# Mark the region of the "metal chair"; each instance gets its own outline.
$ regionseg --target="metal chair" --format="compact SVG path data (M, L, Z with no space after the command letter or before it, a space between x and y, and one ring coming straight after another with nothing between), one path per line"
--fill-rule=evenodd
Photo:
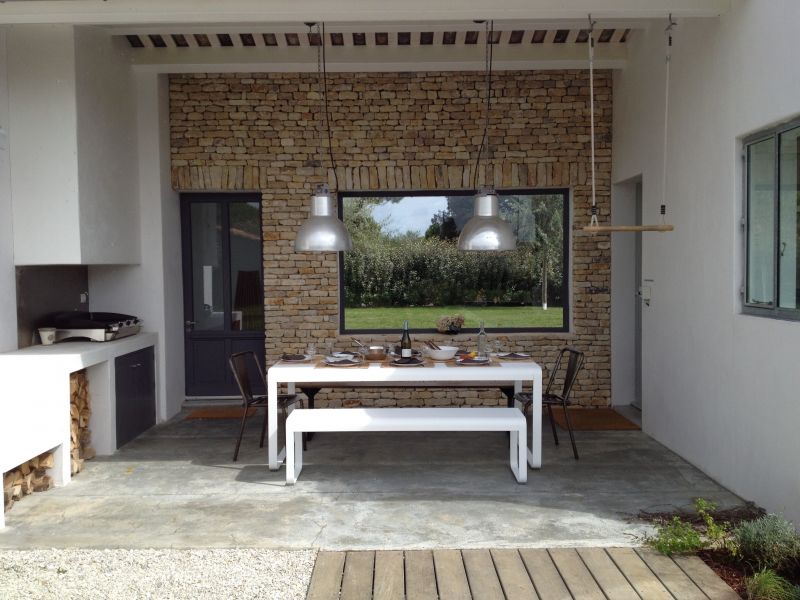
M570 421L568 407L572 404L570 397L573 385L584 362L584 353L572 347L563 347L560 352L551 372L547 386L542 396L542 404L547 407L549 419L554 437L555 445L559 444L552 408L555 404L562 406L575 460L579 458L573 431ZM569 355L560 395L553 391L555 380L565 355ZM528 393L518 393L515 397L516 401L522 403L524 414L532 405L532 396Z
M229 364L242 396L243 415L232 461L237 461L246 421L249 413L249 408L263 408L265 412L259 447L263 448L268 416L267 406L268 400L267 396L253 396L251 385L252 368L257 372L266 390L267 386L265 374L255 353L251 351L245 351L232 354L229 359ZM278 408L283 410L284 418L288 415L288 407L298 401L302 407L302 399L297 394L278 394Z

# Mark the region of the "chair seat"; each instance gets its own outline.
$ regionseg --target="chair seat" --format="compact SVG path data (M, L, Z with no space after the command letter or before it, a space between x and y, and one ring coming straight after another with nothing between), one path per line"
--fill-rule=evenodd
M296 394L278 394L278 408L283 408L295 402L302 402L302 398ZM268 401L268 396L256 396L247 402L248 407L259 406L266 406Z
M562 405L566 404L567 406L572 405L572 401L569 399L565 400L560 396L552 394L542 394L542 402L543 406L548 404L553 405ZM523 392L515 394L514 399L523 404L523 411L532 405L532 395L529 393L521 393Z

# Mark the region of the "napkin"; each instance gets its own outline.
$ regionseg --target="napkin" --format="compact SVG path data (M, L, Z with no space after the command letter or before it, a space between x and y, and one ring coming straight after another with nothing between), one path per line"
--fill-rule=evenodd
M326 363L330 365L352 365L361 364L361 361L354 360L348 359L337 359L333 360L329 359L326 359Z
M504 353L499 355L499 358L517 359L521 359L530 358L530 355L521 353L511 352L509 353Z
M396 364L410 365L413 364L421 364L424 362L418 358L414 357L406 357L404 358L399 358L394 360L393 363Z

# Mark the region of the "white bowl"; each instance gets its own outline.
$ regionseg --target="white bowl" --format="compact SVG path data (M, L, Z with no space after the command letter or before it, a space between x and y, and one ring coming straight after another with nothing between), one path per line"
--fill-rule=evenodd
M424 350L427 356L428 356L434 360L449 360L453 358L458 350L458 347L454 346L439 346L439 350L435 350L428 347L424 347Z

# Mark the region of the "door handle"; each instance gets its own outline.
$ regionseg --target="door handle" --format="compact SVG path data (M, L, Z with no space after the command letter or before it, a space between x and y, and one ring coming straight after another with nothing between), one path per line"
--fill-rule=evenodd
M185 320L185 329L188 333L189 332L193 331L194 327L196 324L196 322L187 320L186 322Z

